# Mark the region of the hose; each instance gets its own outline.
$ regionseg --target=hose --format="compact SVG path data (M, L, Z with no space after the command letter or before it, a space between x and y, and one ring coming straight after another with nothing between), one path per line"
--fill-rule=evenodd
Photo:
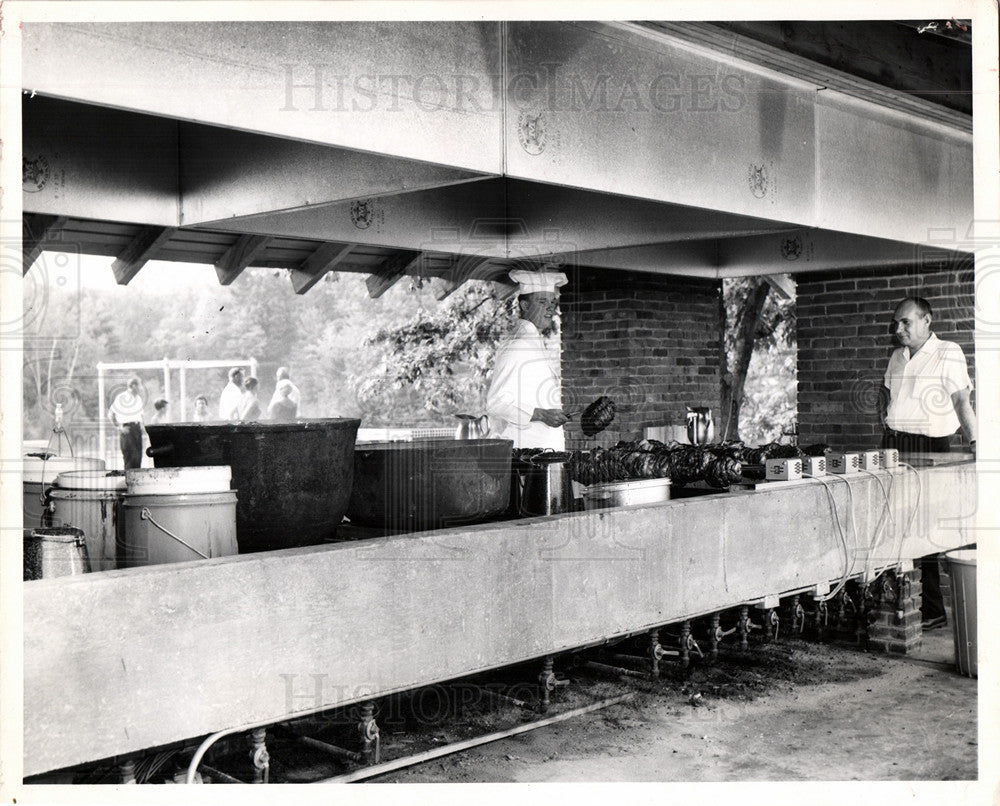
M849 578L852 565L846 537L842 524L841 524L832 489L822 477L816 476L816 480L823 484L829 499L843 550L845 563L843 575L840 581L833 591L823 597L816 597L817 602L825 602L835 597L843 588ZM847 484L849 503L851 511L852 523L854 522L853 501L850 485L844 480ZM855 523L855 543L857 533Z

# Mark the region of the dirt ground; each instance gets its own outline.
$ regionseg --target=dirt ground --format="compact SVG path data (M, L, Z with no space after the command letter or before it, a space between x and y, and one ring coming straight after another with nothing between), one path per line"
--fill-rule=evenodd
M977 778L977 682L955 671L950 628L925 633L923 649L906 658L862 651L848 644L822 644L792 639L752 648L745 656L729 648L714 665L695 663L689 676L668 667L657 685L638 679L585 682L585 670L568 666L561 674L581 682L555 692L550 714L627 691L635 692L631 701L373 779L377 782L650 782L870 780L968 780ZM432 742L442 744L466 738L459 727L443 723L432 730ZM392 728L382 731L386 750L393 750ZM402 755L398 745L389 757Z

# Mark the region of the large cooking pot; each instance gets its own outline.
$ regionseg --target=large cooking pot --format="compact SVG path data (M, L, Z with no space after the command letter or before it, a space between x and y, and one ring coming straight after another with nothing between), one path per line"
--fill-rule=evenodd
M180 423L146 426L151 445L147 452L157 467L197 467L227 465L232 469L232 488L238 492L236 512L237 538L240 553L244 553L318 544L333 538L347 508L353 477L355 441L360 419L330 418L326 419L302 419L294 422Z
M502 514L509 502L512 441L498 439L438 439L409 442L383 442L358 445L354 452L354 486L347 512L351 522L392 531L406 532L483 522Z

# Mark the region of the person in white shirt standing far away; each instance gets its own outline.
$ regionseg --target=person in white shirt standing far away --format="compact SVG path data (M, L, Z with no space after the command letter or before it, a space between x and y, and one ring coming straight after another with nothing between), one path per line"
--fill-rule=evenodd
M518 310L520 318L513 333L500 342L497 351L486 403L492 436L513 440L515 448L550 448L561 452L565 446L563 426L569 420L562 407L558 353L547 348L543 336L551 330L558 303L558 288L568 283L562 272L515 270L509 276L519 285Z
M243 383L244 377L242 369L238 367L233 367L228 372L229 381L220 395L219 414L219 419L234 421L239 419L240 407L243 395Z

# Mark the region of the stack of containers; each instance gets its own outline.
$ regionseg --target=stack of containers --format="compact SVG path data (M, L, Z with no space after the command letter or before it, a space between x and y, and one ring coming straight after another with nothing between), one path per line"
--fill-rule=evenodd
M104 470L105 462L100 459L56 455L42 451L35 453L26 453L22 458L23 476L23 529L29 529L48 525L48 511L45 505L45 490L53 485L58 475L65 472L84 470Z

